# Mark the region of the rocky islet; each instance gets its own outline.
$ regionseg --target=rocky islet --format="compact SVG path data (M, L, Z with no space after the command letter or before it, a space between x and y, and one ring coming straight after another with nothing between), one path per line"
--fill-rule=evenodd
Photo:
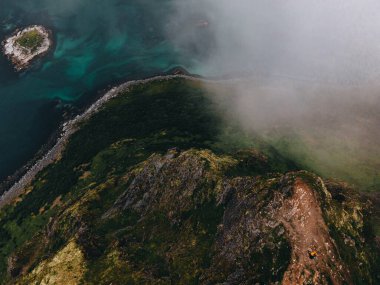
M46 28L42 26L37 25L33 25L25 28L21 30L17 30L13 35L4 40L2 44L3 48L3 52L11 61L17 71L23 70L29 67L32 62L38 57L45 55L49 51L52 46L52 41L51 32Z

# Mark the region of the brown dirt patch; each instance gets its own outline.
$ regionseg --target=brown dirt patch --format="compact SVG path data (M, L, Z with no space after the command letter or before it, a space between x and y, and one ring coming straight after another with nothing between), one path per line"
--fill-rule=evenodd
M286 200L280 211L280 219L287 231L292 248L291 261L284 275L282 284L286 285L303 284L310 284L310 280L315 284L352 284L348 272L340 258L334 242L329 234L328 228L323 218L322 212L314 191L301 179L297 179L294 185L292 197ZM313 259L308 255L310 250L317 252L317 257Z

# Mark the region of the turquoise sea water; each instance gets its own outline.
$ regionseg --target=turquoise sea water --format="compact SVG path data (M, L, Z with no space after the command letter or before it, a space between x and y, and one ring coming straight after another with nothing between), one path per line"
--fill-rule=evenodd
M13 172L31 158L57 127L61 119L62 110L58 107L64 103L79 106L94 98L98 91L122 80L142 78L166 71L177 65L181 65L191 70L192 64L190 60L179 59L179 54L165 36L172 9L172 2L168 0L153 1L149 0L27 0L21 1L0 0L0 39L3 39L17 28L33 24L40 24L48 27L54 32L55 46L53 51L47 56L35 63L30 70L22 73L16 73L10 64L4 57L0 55L0 181ZM61 104L56 104L61 99Z

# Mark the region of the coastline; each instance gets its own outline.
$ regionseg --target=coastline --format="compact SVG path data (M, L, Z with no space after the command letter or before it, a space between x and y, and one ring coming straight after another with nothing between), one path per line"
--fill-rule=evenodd
M85 103L76 111L68 114L51 134L42 146L35 153L31 158L26 161L12 173L7 176L4 180L0 181L0 209L2 207L4 196L27 176L31 172L36 172L36 165L42 163L45 158L53 149L57 147L58 142L65 137L65 131L64 126L72 125L73 121L85 115L95 104L99 104L100 100L102 105L112 98L105 99L112 90L117 89L116 93L124 91L123 88L126 89L130 86L148 83L155 80L171 79L176 78L182 78L190 80L206 82L216 82L221 81L225 82L241 80L241 78L231 77L226 76L222 77L206 77L196 74L189 73L185 68L178 66L159 74L153 75L149 77L141 79L135 79L124 81L120 80L113 84L110 84L100 89L93 94L91 99ZM38 170L31 180L33 180L36 174L53 161L49 163L44 163L45 166ZM80 121L87 119L83 118Z
M176 74L174 71L174 74L160 75L145 79L128 81L126 82L111 88L80 114L77 115L72 119L63 123L58 129L57 133L51 140L55 141L55 143L48 143L47 146L52 146L44 152L44 148L40 151L45 153L38 158L33 159L19 170L23 174L14 179L14 183L5 184L5 188L8 188L0 195L0 210L22 194L31 182L32 183L37 174L51 164L55 162L59 158L66 146L71 136L80 128L79 124L89 119L100 110L101 107L110 100L124 93L129 91L129 88L137 85L146 84L156 81L170 80L173 79L180 78L197 81L207 81L207 79L195 75L187 74ZM17 171L15 175L17 176Z
M176 67L166 72L143 79L131 80L124 82L118 83L113 87L110 86L100 90L93 100L80 109L78 114L72 114L67 121L63 121L58 127L56 131L53 132L48 140L33 157L6 179L0 182L0 210L6 205L22 194L24 189L31 183L39 172L49 165L53 163L57 160L64 149L70 137L79 129L78 124L88 119L94 114L107 102L111 99L121 94L119 93L127 92L129 87L161 80L168 80L177 78L181 78L189 80L205 82L235 82L240 80L244 80L244 76L238 77L227 76L221 77L205 77L187 72L183 67Z

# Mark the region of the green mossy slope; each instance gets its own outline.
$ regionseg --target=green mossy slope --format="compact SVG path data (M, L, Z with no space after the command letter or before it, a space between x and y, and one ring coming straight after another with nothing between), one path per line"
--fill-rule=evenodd
M110 101L73 135L61 159L41 172L19 201L0 210L0 268L1 284L217 284L225 281L229 284L269 284L281 281L290 261L292 247L284 226L268 213L278 213L282 203L290 197L292 186L296 179L302 179L313 189L323 210L324 219L336 244L341 260L350 271L354 284L376 284L376 255L374 251L373 238L366 217L367 209L354 192L346 191L341 184L324 183L312 173L296 171L296 166L282 157L269 147L262 148L265 153L237 144L226 147L225 123L218 116L219 109L213 105L197 82L183 79L172 79L135 86L129 91ZM260 146L260 141L247 146ZM233 142L237 131L230 138Z

